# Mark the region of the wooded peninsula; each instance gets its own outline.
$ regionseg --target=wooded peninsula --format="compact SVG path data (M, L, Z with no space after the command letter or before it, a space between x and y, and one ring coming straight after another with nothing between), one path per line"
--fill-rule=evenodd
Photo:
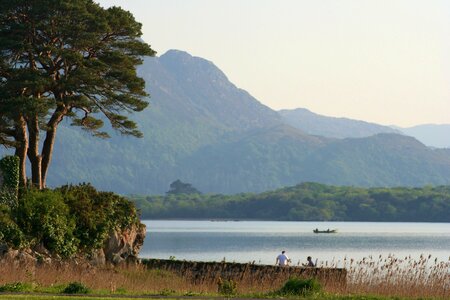
M144 196L134 195L130 197L141 211L142 218L147 219L217 219L301 221L390 221L413 222L450 222L450 186L425 187L365 188L342 186L333 186L315 183L303 183L298 185L258 194L250 193L244 193L232 195L189 193L168 193L164 196Z

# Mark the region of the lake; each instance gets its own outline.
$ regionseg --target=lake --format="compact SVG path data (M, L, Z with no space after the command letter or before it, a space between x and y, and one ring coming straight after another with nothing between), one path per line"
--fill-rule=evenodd
M304 263L308 254L321 263L334 261L339 266L345 258L358 260L370 256L387 256L392 254L399 258L409 256L419 258L421 254L434 257L446 262L450 260L450 223L408 223L368 222L287 222L265 221L183 221L143 220L147 227L147 235L139 257L167 259L171 258L202 261L222 261L247 263L252 262L259 264L274 264L276 256L284 249L292 260L293 264ZM337 234L315 234L311 231L316 228L320 230L333 229L339 229Z

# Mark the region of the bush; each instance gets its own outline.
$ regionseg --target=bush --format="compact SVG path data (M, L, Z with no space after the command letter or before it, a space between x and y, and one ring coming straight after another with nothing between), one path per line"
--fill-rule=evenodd
M110 192L99 192L94 187L89 184L82 184L77 186L64 186L56 190L60 192L70 210L71 215L74 216L76 224L74 235L80 242L79 246L81 251L87 251L101 248L110 231L115 229L121 230L140 223L138 214L134 204L125 198Z
M53 254L57 254L65 258L70 257L77 253L90 253L94 250L101 248L112 230L122 231L133 226L140 226L139 216L135 205L125 198L110 192L98 192L89 183L76 186L66 186L53 190L46 189L42 190L30 189L23 192L16 207L0 203L0 243L6 243L13 248L23 248L27 246L41 244Z
M319 282L314 278L308 279L304 279L293 277L288 280L284 285L276 294L283 295L299 295L303 296L312 294L313 293L321 291L321 286Z
M18 249L26 247L28 245L25 236L19 227L14 221L11 217L11 212L9 207L5 205L0 205L0 242L4 242L10 247Z
M0 292L28 292L33 290L33 288L30 284L26 284L19 282L13 282L15 283L11 283L5 284L0 286Z
M236 282L231 279L227 280L226 279L224 280L221 278L219 278L218 283L218 293L222 294L223 295L235 295L237 292L237 286Z
M86 286L79 282L70 282L63 291L64 294L85 294L89 293L90 290Z
M18 191L19 183L19 158L16 156L6 156L0 160L0 172L3 178L3 182L0 186L0 204L5 204L11 207L15 207L17 204Z
M62 196L59 192L48 190L35 190L31 189L26 192L19 201L19 206L17 212L18 225L21 227L23 232L32 239L36 244L41 243L50 251L63 257L71 257L77 250L77 245L78 241L74 238L73 233L75 226L74 218L70 214L69 207L66 205Z

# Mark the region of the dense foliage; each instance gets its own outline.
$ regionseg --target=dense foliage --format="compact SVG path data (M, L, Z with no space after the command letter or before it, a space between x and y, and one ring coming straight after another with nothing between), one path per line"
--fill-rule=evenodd
M28 245L27 241L21 229L17 224L13 218L10 206L0 204L0 242L6 242L10 246L14 248L22 248Z
M110 126L121 133L136 136L142 135L134 121L129 119L130 113L143 110L148 104L145 100L144 80L137 76L135 67L142 62L142 56L156 54L141 38L141 24L136 21L131 13L115 6L105 9L91 0L46 0L34 1L11 0L0 2L0 144L15 148L21 162L20 169L21 182L26 183L25 161L28 156L30 162L32 181L36 188L45 188L47 175L59 124L65 119L70 120L72 125L81 127L96 136L105 137L109 135L101 130L104 120L109 120Z
M312 220L355 221L405 221L450 222L450 186L446 186L414 188L399 187L395 188L366 188L329 186L315 183L304 183L296 186L258 194L214 195L178 195L156 196L132 196L131 198L141 210L144 218L185 218L200 219L209 218L277 220L296 220L308 221Z
M275 293L276 295L289 296L305 296L320 292L322 288L318 280L314 278L305 279L294 277L288 280L283 286L280 290Z
M79 282L72 282L67 285L67 286L63 291L64 294L85 294L89 293L90 289L83 284Z
M166 194L170 195L171 194L201 194L201 192L199 191L189 183L185 183L179 180L176 180L170 184L170 188L169 190Z
M40 190L32 189L25 192L20 198L18 208L12 208L0 204L0 241L5 243L14 248L33 247L40 244L52 253L61 255L63 257L69 257L77 253L90 253L93 249L100 249L111 230L121 231L131 226L139 224L139 217L135 206L128 200L113 193L96 191L92 186L85 184L77 186L66 186L53 190Z
M6 156L0 160L0 174L2 177L3 183L0 184L0 204L4 204L12 207L16 205L17 201L19 182L19 160L17 156Z
M79 248L84 250L87 249L96 249L101 247L103 242L111 229L121 229L128 228L133 225L139 225L139 219L137 210L133 203L118 195L110 192L98 192L95 188L88 184L84 184L77 186L63 186L55 191L61 194L65 202L69 209L69 213L74 219L76 226L74 230L74 235L79 242Z

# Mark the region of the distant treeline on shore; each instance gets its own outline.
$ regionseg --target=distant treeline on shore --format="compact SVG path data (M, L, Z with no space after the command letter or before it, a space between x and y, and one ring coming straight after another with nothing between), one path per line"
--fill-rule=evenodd
M404 187L386 188L366 188L339 186L332 186L315 183L303 183L293 187L288 187L258 194L244 193L233 195L207 194L169 194L165 196L141 196L135 195L129 196L141 210L141 218L146 219L247 219L265 220L318 221L391 221L414 222L450 222L450 186L427 186L419 188Z

